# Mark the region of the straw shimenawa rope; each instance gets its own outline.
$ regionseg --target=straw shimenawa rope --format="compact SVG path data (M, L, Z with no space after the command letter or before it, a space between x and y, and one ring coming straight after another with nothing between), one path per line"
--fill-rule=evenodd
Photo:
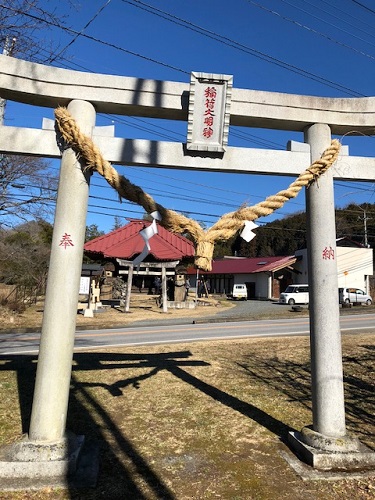
M196 247L195 266L205 271L211 270L214 245L216 241L227 240L231 238L243 228L246 221L253 221L263 216L267 216L283 206L289 200L296 197L303 187L307 187L331 167L338 157L341 143L337 140L333 140L322 156L303 172L297 178L288 188L268 197L263 201L251 207L244 206L233 212L225 214L208 230L204 231L198 222L160 205L148 194L143 191L141 187L133 184L123 176L107 161L103 157L100 151L91 138L81 133L75 121L66 108L60 107L55 110L56 121L62 137L66 144L73 149L79 158L84 160L86 168L97 172L103 176L122 198L136 203L141 206L150 214L157 210L161 217L160 224L167 229L175 233L188 232L194 241Z

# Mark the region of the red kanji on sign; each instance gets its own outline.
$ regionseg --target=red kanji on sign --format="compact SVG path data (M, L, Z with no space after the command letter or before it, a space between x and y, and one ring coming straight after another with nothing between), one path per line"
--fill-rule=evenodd
M217 92L215 87L207 87L204 92L205 97L210 98L216 98Z
M205 126L202 131L202 135L207 139L209 139L213 136L214 132L213 125L214 127L214 119L215 113L214 113L216 101L217 92L215 87L207 87L204 91L205 102L204 105L205 109L204 114L204 124Z
M331 246L329 248L327 247L323 250L322 255L323 259L326 260L330 260L330 259L334 260L335 258L334 250L333 250Z
M215 106L215 99L206 99L205 105L207 109L213 110Z
M65 250L68 246L74 246L73 241L72 243L71 236L68 234L66 232L62 237L59 246L63 246Z
M210 138L213 134L213 129L209 127L207 127L203 129L203 136L207 138Z

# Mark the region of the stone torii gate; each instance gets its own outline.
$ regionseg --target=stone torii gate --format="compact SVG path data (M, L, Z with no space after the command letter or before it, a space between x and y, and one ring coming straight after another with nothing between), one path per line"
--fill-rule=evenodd
M0 59L0 98L47 107L66 106L83 132L91 137L109 162L116 164L288 176L297 176L319 157L330 144L331 134L366 133L375 128L375 98L325 98L232 88L231 76L193 73L191 83L166 82L71 71L27 62L2 55ZM59 150L55 132L46 125L43 130L0 126L0 153L33 155L54 158L62 158L44 315L35 389L28 439L18 446L14 458L23 470L25 461L32 460L40 465L51 459L63 467L67 449L73 446L66 436L66 421L75 331L76 314L90 180L72 149ZM341 344L339 318L333 179L364 181L375 181L375 158L344 156L306 191L310 298L310 326L313 406L313 426L304 428L300 433L290 433L291 446L309 463L318 468L375 465L374 454L346 434ZM95 127L96 112L189 121L187 144L128 139L104 136L100 127ZM229 124L233 125L304 132L304 144L291 142L287 151L274 151L246 148L228 147L226 143ZM221 119L212 138L200 137L194 124L203 113L199 103L204 95L205 84L220 88L216 110ZM326 249L330 249L331 259L324 258Z

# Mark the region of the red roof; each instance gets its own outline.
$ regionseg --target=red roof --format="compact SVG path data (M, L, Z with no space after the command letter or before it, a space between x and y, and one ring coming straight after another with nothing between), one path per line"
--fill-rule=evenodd
M297 258L294 256L287 256L285 257L275 256L273 257L243 258L226 258L213 260L212 265L212 270L208 272L205 271L204 274L245 274L279 270L295 263ZM188 269L188 274L194 274L196 271L191 268Z
M84 251L88 254L92 253L99 254L105 257L131 259L142 252L146 243L140 234L140 231L149 226L152 222L141 220L133 220L126 225L107 234L89 241L84 246ZM195 252L193 243L186 238L180 235L171 233L157 223L158 234L156 234L148 241L151 248L149 255L153 256L157 260L166 261L175 260L179 260L185 257L189 257L194 256Z

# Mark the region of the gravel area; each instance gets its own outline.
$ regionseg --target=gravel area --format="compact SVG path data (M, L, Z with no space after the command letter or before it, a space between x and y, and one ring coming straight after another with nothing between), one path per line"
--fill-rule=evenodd
M131 326L151 326L157 324L162 325L200 323L229 322L234 321L244 321L265 319L290 318L297 314L303 316L308 316L308 310L307 306L303 306L299 312L294 312L290 306L273 301L261 300L249 300L245 301L230 301L232 307L218 306L220 307L204 306L197 306L202 311L199 316L169 317L164 317L159 319L147 320L147 319L135 321Z
M278 302L257 300L249 300L245 301L237 301L235 307L219 312L215 316L220 319L229 318L227 319L235 321L243 319L249 320L250 319L257 319L266 315L277 318L285 314L285 312L290 312L291 308L290 306L283 304L279 304ZM308 310L306 306L303 307L306 313Z

